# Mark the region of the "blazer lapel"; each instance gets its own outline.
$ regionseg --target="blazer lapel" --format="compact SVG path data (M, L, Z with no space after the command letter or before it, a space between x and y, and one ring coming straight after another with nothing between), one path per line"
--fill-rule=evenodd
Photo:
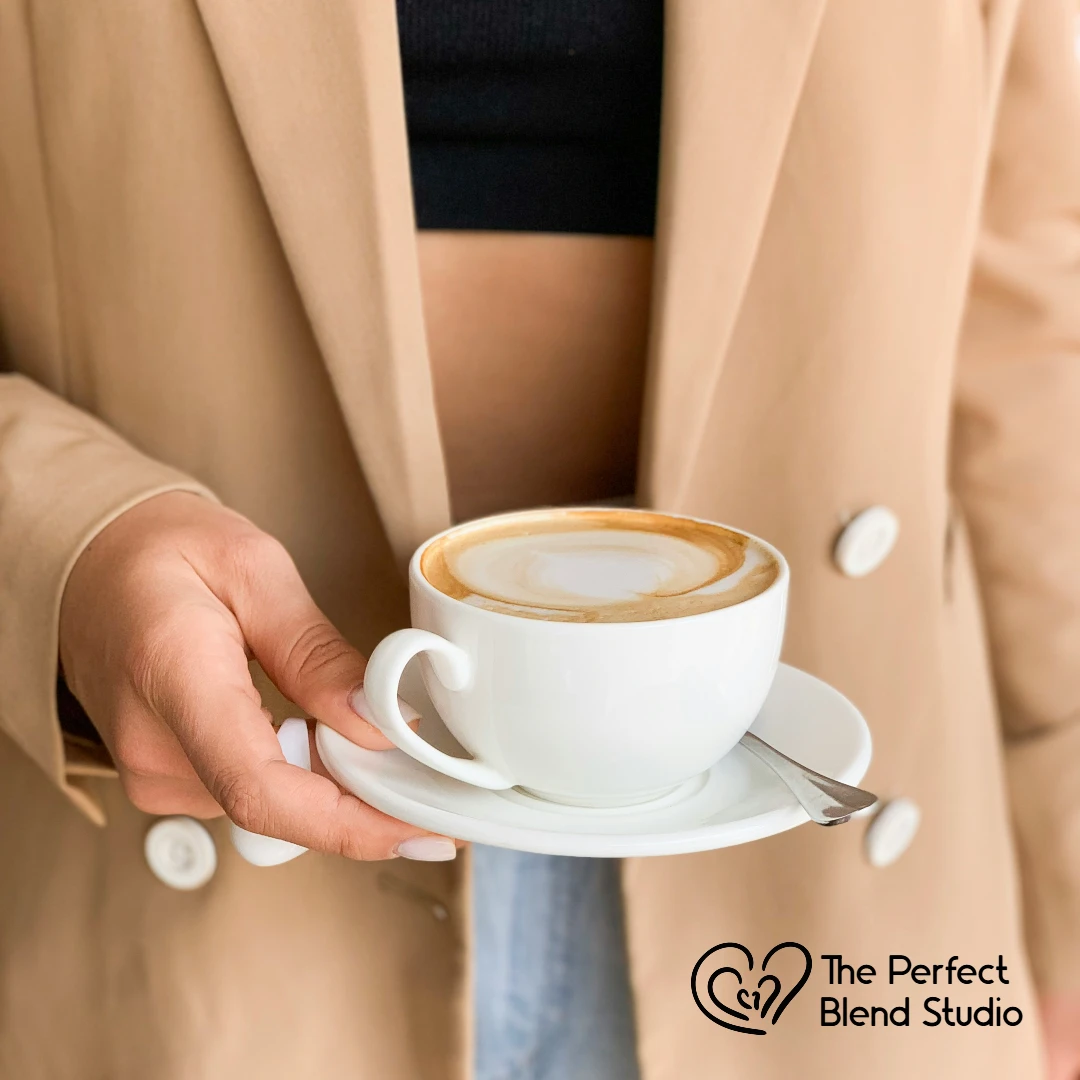
M394 0L343 2L196 0L256 173L343 410L345 420L390 541L401 560L421 541L450 524L445 468L437 426L421 305Z
M729 341L763 228L786 142L827 0L668 0L665 27L665 75L650 367L646 398L638 497L643 504L677 510L684 500Z

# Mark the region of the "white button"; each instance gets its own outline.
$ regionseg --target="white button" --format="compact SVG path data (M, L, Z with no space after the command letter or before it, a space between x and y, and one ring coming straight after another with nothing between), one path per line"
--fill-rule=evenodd
M899 521L893 511L883 506L873 506L857 514L841 531L834 549L834 561L843 574L855 578L865 576L880 566L892 551L899 533Z
M156 877L166 885L179 890L193 890L205 885L214 875L217 865L217 855L214 841L207 829L195 819L183 816L161 818L147 832L144 845L146 861Z
M871 865L881 868L892 865L906 852L918 831L921 820L921 812L917 804L910 799L902 797L887 802L878 812L869 826L865 838L866 855Z

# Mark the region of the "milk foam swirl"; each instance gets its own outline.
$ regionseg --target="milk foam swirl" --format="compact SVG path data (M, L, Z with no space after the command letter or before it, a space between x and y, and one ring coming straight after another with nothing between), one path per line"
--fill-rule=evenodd
M467 603L503 613L544 620L578 622L629 622L659 620L694 614L739 603L764 590L777 577L778 567L773 555L748 537L719 526L650 512L619 510L566 510L513 515L458 529L432 544L421 559L422 573L437 589Z

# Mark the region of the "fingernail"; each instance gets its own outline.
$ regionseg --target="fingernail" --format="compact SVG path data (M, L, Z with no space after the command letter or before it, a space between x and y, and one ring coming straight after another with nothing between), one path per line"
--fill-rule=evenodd
M352 710L360 717L369 723L376 724L375 718L363 687L359 687L352 692L349 698L349 704ZM421 719L420 714L399 696L398 704L405 721L409 723Z
M456 858L457 850L453 841L447 838L432 836L421 836L408 839L400 843L395 849L395 854L407 859L422 861L448 861Z

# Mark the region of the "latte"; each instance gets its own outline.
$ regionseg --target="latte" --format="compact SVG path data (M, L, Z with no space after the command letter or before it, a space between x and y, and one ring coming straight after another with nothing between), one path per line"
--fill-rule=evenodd
M424 578L440 592L474 606L519 617L562 622L628 623L678 618L738 604L766 590L778 577L779 565L774 555L752 538L722 526L649 511L617 509L534 510L465 525L433 541L421 555L420 568Z

